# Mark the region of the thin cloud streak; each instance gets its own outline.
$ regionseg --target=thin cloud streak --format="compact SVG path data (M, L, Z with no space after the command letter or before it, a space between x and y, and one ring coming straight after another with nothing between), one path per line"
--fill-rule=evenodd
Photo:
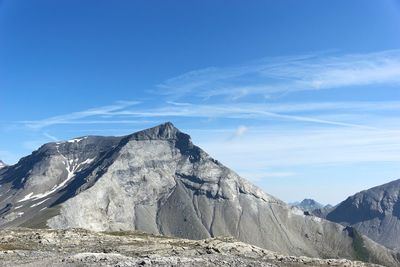
M126 111L113 113L116 115L121 115L137 117L143 117L147 118L154 117L198 117L207 118L211 117L213 118L252 119L260 120L262 119L271 118L288 121L294 121L338 126L362 128L367 129L377 129L377 128L369 126L351 123L328 120L306 116L281 114L273 112L267 111L265 106L261 105L241 104L235 105L196 105L172 107L171 106L163 108L144 111Z
M49 139L53 141L59 141L60 139L46 132L44 132L43 135Z
M224 96L235 100L250 95L262 95L267 97L273 94L301 91L329 89L356 86L364 86L376 84L400 84L400 50L390 50L373 53L363 54L354 54L338 56L321 55L286 58L269 58L234 67L208 68L189 72L168 80L158 85L159 93L177 98L189 95L192 97L205 98Z
M328 129L320 128L293 131L292 128L285 129L271 128L254 128L239 140L234 139L227 141L223 138L226 134L219 134L215 133L210 139L210 132L204 136L201 132L197 132L198 143L208 152L217 158L222 162L226 162L231 167L237 167L244 170L264 170L266 166L269 168L279 167L308 166L326 164L349 164L375 162L400 162L400 131L366 131L361 129L337 128Z
M360 115L361 113L364 117L367 111L371 116L375 112L400 110L400 101L383 101L381 102L337 102L303 103L263 104L241 103L237 103L229 105L219 104L205 104L201 105L186 103L167 103L163 106L151 108L142 108L132 109L132 103L127 103L96 108L48 118L46 119L34 121L24 121L20 122L32 129L40 129L54 125L67 124L142 124L155 123L156 121L174 118L210 118L233 119L248 119L256 121L271 119L282 121L292 121L316 124L368 129L379 129L376 127L353 122L349 120L334 120L335 116L339 112L346 112L348 118ZM359 121L355 119L352 121Z
M105 106L89 109L83 111L75 112L58 116L51 117L46 119L33 121L21 121L21 123L32 129L41 129L50 126L60 124L69 124L76 123L80 120L85 118L99 116L109 116L113 112L141 103L137 101L120 101L112 105Z

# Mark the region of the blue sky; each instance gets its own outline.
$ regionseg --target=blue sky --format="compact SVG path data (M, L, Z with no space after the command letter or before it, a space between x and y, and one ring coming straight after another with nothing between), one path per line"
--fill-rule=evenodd
M336 203L353 193L400 177L400 2L392 0L280 1L180 1L24 0L1 0L0 6L0 158L11 165L44 143L87 135L122 135L169 121L192 136L193 141L223 163L268 192L286 201L312 197L324 203Z

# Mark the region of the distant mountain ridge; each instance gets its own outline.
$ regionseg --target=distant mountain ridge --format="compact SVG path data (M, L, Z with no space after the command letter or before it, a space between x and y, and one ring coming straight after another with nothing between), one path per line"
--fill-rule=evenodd
M300 202L298 202L290 203L290 205L298 208L305 211L310 211L310 212L316 209L319 209L324 207L324 205L312 199L311 199L305 198L307 199L304 199Z
M305 199L300 202L297 202L289 203L290 206L297 208L303 211L307 215L313 215L321 218L325 218L327 213L328 213L332 210L333 206L329 204L325 205L325 206L322 204L312 199Z
M393 249L400 249L400 179L388 183L365 190L347 198L327 214L326 218L332 221L351 226L377 242Z
M125 136L117 137L86 136L66 141L45 144L30 155L21 159L17 164L0 169L0 228L20 226L35 228L46 227L59 229L70 228L82 228L99 231L138 230L150 233L167 235L192 239L200 239L218 236L232 236L242 241L285 254L326 258L347 258L379 263L389 266L399 266L400 255L379 245L350 228L293 210L286 203L262 191L237 175L191 142L190 136L182 132L170 122Z

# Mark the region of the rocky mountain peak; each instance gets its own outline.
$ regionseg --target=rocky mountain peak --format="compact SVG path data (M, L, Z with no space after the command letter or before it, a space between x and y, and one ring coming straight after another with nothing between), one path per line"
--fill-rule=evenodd
M293 206L302 209L300 210L309 211L314 211L312 210L323 208L323 205L316 201L312 199L306 198L300 202L296 202L291 204L291 206Z
M192 144L191 137L187 134L182 132L177 128L170 122L166 122L157 126L138 132L132 134L128 136L130 140L142 141L151 140L162 140L169 141L173 142L175 147L181 151L182 155L189 156L191 162L195 161L200 159L201 150L197 147Z
M174 140L179 138L180 137L185 137L190 139L191 138L187 135L183 133L170 122L166 122L157 126L138 132L134 133L135 134L130 135L131 139L142 140Z
M316 201L312 199L307 199L307 198L303 200L302 200L300 204L305 205L313 205L322 206L321 204Z

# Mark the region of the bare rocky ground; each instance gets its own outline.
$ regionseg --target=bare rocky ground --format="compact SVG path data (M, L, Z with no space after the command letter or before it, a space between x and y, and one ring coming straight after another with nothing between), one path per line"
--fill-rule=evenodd
M232 238L214 238L199 240L191 240L147 234L140 232L93 232L81 229L58 230L15 228L0 231L0 266L38 266L42 267L53 266L117 266L121 267L130 266L257 266L350 266L380 266L372 264L341 259L322 259L302 257L286 256L244 243L239 242Z

